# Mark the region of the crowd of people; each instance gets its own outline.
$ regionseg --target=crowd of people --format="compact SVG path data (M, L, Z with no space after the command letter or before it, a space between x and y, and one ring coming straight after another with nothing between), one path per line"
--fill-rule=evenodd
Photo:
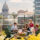
M31 34L35 34L35 30L36 32L38 30L38 26L40 25L36 24L36 26L32 20L31 18L29 21L29 23L25 24L23 28L22 29L18 29L17 24L18 23L14 23L11 28L11 30L13 33L16 32L22 32L26 30L27 31L33 33Z
M18 29L17 24L18 23L14 23L13 26L12 24L10 30L12 34L14 34L21 33L19 34L23 33L26 33L26 35L33 34L35 35L35 33L38 29L39 25L37 23L36 26L32 20L31 18L29 21L29 23L25 24L23 28L22 29ZM6 30L5 29L5 31L6 31Z

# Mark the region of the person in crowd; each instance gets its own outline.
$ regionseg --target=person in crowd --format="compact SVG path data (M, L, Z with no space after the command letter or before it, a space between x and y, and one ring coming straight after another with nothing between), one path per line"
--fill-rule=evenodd
M7 28L9 29L10 32L11 30L12 23L11 25L10 23L10 26L9 24Z
M38 22L35 26L35 30L36 36L39 32L40 33L39 25Z
M11 26L13 25L9 24L11 25L7 25L7 26L4 30L6 35L7 36L3 39L6 40L6 38L10 38L11 36Z
M23 32L27 33L25 34L28 35L32 32L30 32L30 28L29 28L28 24L25 24L25 27L23 28Z
M8 28L8 27L4 29L6 30L4 30L6 35L7 36L3 39L6 40L6 38L10 38L11 37L11 33Z
M16 33L18 29L17 24L18 23L14 23L11 28L11 31L14 32L15 31Z
M25 24L24 28L22 29L25 30L30 31L30 29L28 25L29 24Z
M35 30L33 21L32 20L31 18L29 21L30 32L31 30L32 34L35 34Z
M25 27L27 31L30 31L30 29L27 23Z
M27 31L27 35L29 35L31 33L30 28L28 24L25 25L27 26L25 26Z
M36 24L35 27L35 31L38 31L39 24Z

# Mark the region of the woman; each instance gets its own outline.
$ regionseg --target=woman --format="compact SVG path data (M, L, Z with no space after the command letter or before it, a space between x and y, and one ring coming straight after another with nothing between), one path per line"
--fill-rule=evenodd
M25 34L28 35L32 32L30 32L30 28L29 27L27 23L23 29L23 32L27 33Z
M27 23L26 26L25 26L28 32L29 30L30 32L30 29Z
M31 18L29 21L30 32L31 30L32 34L35 34L34 24Z

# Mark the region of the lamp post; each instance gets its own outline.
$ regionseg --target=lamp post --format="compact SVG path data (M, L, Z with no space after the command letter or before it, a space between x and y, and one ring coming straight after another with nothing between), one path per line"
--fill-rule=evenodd
M35 23L35 19L36 21L35 16L35 12L34 15L34 25Z
M24 26L25 24L25 11L24 13Z

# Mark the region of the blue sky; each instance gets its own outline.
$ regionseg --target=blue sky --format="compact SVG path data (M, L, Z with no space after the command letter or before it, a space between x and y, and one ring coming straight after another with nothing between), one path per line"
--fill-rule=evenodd
M33 5L34 7L34 2L33 4L34 0L0 0L0 13L2 11L2 7L5 1L6 1L9 8L9 12L17 12L17 11L22 9L23 10L27 10L32 12L34 9Z

